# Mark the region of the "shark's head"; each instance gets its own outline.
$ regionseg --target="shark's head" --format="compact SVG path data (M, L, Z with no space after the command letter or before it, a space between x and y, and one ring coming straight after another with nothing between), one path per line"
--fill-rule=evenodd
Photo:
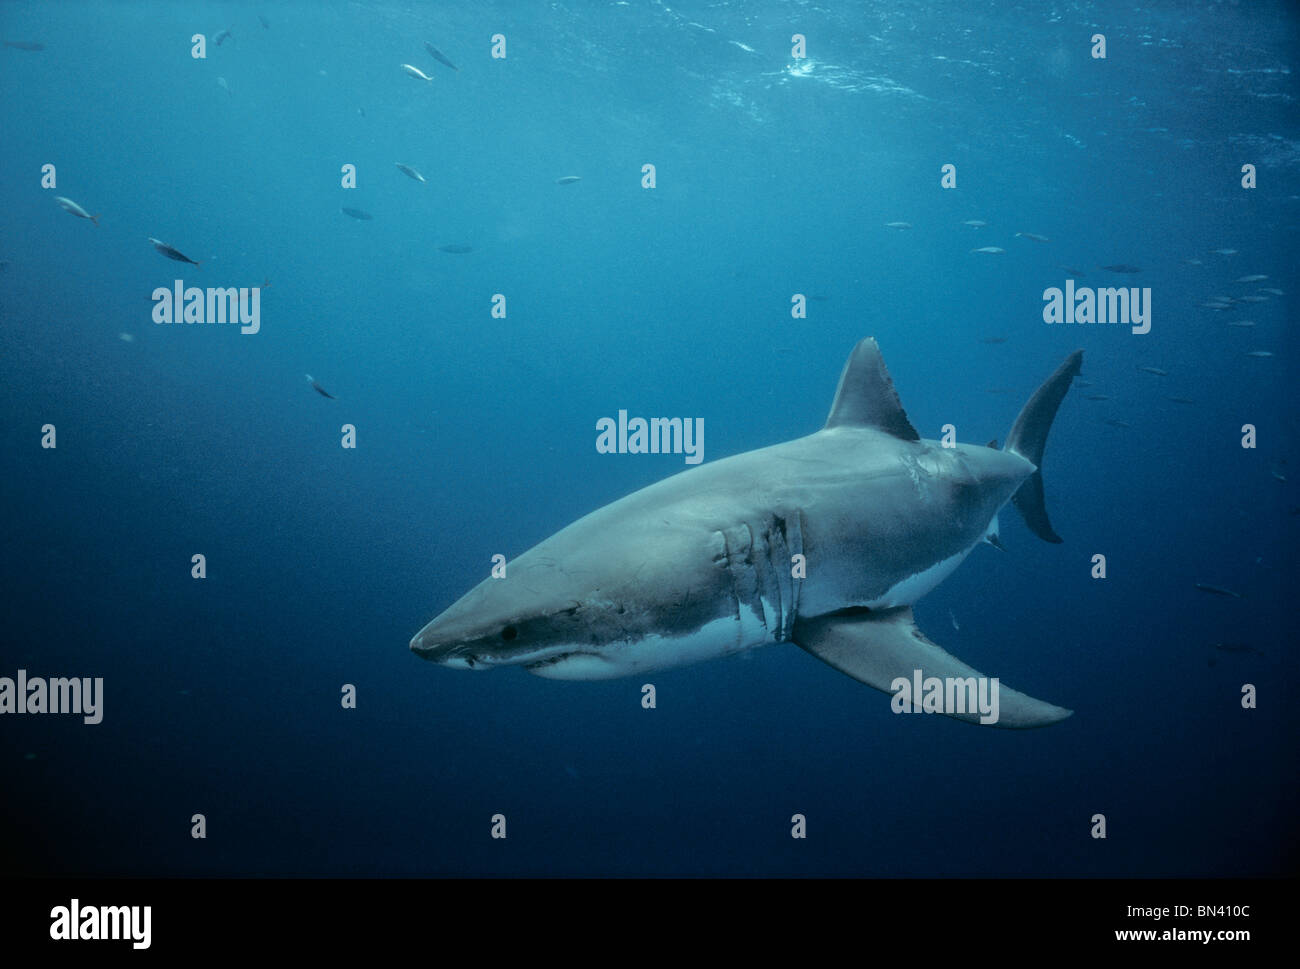
M410 641L410 649L422 658L453 668L478 670L507 665L521 666L539 675L557 678L598 679L627 674L639 646L655 636L688 634L715 617L716 598L691 593L705 587L708 579L692 571L680 535L661 526L652 537L634 529L617 529L600 519L568 529L509 563L502 578L487 578L421 629ZM601 534L626 533L626 540L601 543Z
M410 649L424 659L457 669L484 669L502 665L526 665L532 662L542 662L563 650L557 648L571 643L582 634L579 616L591 610L586 604L565 594L556 596L536 595L525 598L520 596L521 583L513 581L506 578L485 580L421 629L410 641Z

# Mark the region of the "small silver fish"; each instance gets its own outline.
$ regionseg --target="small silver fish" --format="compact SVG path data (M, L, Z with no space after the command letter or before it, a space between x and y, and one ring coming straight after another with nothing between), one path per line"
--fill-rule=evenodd
M432 82L433 78L412 65L403 63L405 64L400 65L402 71L413 77L428 82Z
M1270 358L1274 356L1273 352L1262 350L1248 351L1246 355L1250 357L1261 358Z
M1223 588L1203 583L1194 583L1196 589L1207 593L1224 597L1237 598L1243 598L1239 593Z
M1238 250L1229 248L1221 248L1209 250L1210 254L1226 256L1234 255L1238 253Z
M885 223L885 227L901 230L911 229L912 225L907 222L898 221L894 222Z
M93 215L86 212L81 206L69 199L64 197L55 197L56 203L66 211L78 217L90 220L93 224L98 225L99 214Z
M1226 323L1227 326L1243 328L1254 327L1256 323L1250 320L1241 320L1237 321L1233 321Z
M324 389L309 373L305 376L312 388L321 395L329 399L335 400L337 398Z
M1234 281L1238 283L1251 283L1264 281L1270 278L1269 276L1264 274L1253 274L1240 277Z
M1137 368L1141 371L1163 377L1168 376L1168 372L1159 368L1147 366L1141 366Z
M395 163L398 170L409 177L421 183L425 183L427 179L420 173L411 167L401 163Z
M569 175L571 176L563 176L556 179L555 182L558 185L566 185L576 183L583 179L579 176Z
M1248 644L1215 642L1217 643L1212 644L1214 649L1225 652L1241 654L1251 654L1261 656L1265 655L1262 651L1255 647Z
M438 61L448 67L459 72L459 68L453 63L435 47L426 41L424 44L427 52Z
M158 251L168 258L173 260L188 263L199 267L199 262L191 259L171 246L151 237L148 240Z
M973 219L971 220L966 220L961 223L963 225L974 228L980 228L987 227L988 223L986 221Z
M1236 300L1239 302L1246 303L1258 303L1268 301L1269 296L1249 295L1240 297Z
M982 254L1004 254L1006 250L1000 247L992 246L987 246L969 250L973 253Z
M1039 242L1051 242L1048 237L1036 233L1026 232L1016 232L1015 236L1019 238L1023 238Z
M1283 291L1279 289L1268 287L1258 289L1258 293L1262 293L1280 297L1286 295Z

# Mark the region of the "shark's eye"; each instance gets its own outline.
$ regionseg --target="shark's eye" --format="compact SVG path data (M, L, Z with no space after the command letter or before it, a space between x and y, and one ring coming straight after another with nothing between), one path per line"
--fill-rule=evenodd
M477 658L472 655L466 655L465 658L466 665L470 668L474 667Z
M512 625L507 625L501 632L501 639L508 642L517 638L518 632L516 628Z

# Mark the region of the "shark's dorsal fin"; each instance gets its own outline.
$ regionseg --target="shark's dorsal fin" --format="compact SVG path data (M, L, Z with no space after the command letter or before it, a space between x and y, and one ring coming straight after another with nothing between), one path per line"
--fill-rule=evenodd
M918 441L919 435L906 416L878 346L874 338L866 338L856 345L845 364L825 428L849 426L872 427L904 440Z

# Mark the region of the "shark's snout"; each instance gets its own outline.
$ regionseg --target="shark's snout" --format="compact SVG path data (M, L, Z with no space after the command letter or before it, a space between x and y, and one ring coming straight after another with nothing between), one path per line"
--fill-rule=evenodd
M432 643L426 645L423 630L410 639L409 648L422 658L429 659L436 648Z
M432 662L445 663L455 655L461 644L453 639L449 639L438 627L439 620L435 619L422 628L411 640L409 645L412 652L424 659Z
M412 652L423 659L455 669L482 669L496 664L498 660L489 644L481 637L477 637L460 622L444 613L427 624L410 640L409 646Z
M456 669L479 669L482 665L466 645L455 643L439 643L425 638L423 631L411 639L410 649L423 659Z

